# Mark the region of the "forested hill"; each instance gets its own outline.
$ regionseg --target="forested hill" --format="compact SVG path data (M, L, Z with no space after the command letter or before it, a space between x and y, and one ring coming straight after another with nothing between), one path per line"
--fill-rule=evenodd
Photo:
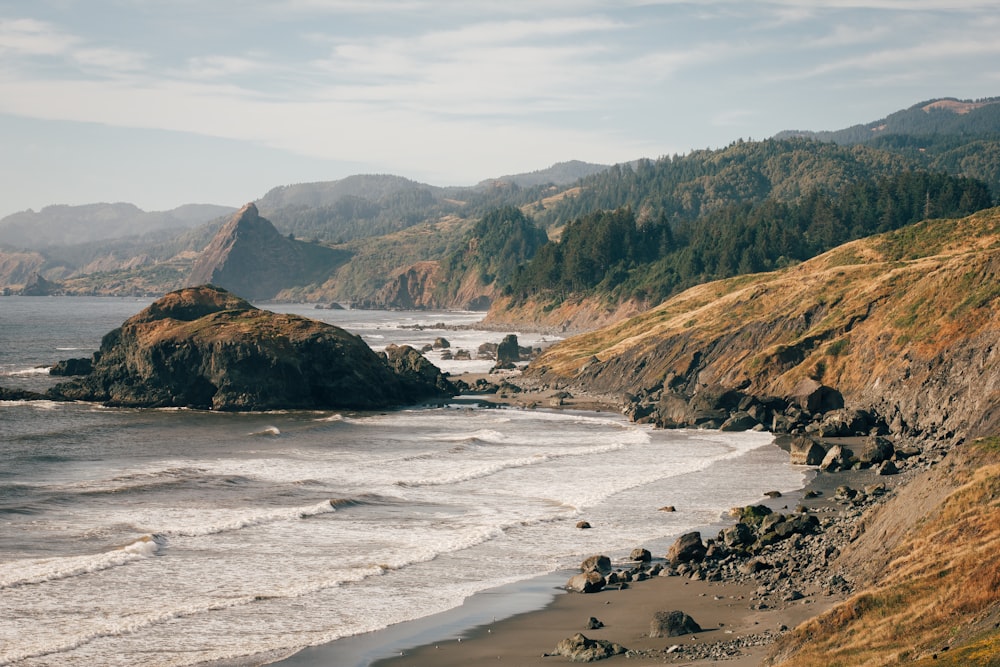
M993 198L985 184L974 179L911 170L905 159L864 147L848 148L802 140L737 144L705 161L716 171L710 178L682 160L643 165L618 179L622 199L630 204L616 210L592 212L566 224L559 239L542 247L532 261L520 268L489 315L492 322L535 320L550 326L585 328L593 324L594 310L612 312L630 302L632 309L655 305L681 289L710 280L779 268L803 261L847 241L899 228L926 218L962 216L992 206ZM691 178L687 182L671 171L676 164Z
M1000 97L978 100L960 100L953 98L940 98L919 103L907 109L898 111L882 119L834 131L812 131L790 130L779 133L775 138L805 137L845 145L870 142L891 135L903 135L922 138L940 136L978 136L996 134L1000 123Z

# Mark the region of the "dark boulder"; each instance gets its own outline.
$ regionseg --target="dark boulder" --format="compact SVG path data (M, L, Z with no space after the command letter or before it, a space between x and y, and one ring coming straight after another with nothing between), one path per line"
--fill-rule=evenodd
M630 560L640 562L650 562L652 557L650 551L644 548L637 548L633 549L630 555Z
M816 442L810 438L805 436L793 437L789 444L790 463L794 465L820 465L825 457L826 453L825 449Z
M582 562L580 568L581 572L585 572L596 571L605 574L611 572L611 561L609 557L602 555L596 555L589 557Z
M603 589L607 583L605 577L598 571L591 570L591 571L582 572L570 578L566 584L566 588L571 591L581 593L594 593Z
M654 614L650 627L650 638L674 637L701 632L702 628L696 623L692 617L681 611L661 611Z
M707 549L706 545L702 541L700 533L696 531L681 535L669 549L666 558L670 563L675 565L680 563L695 562L700 562L705 556Z
M82 376L90 374L93 370L93 366L92 359L86 358L75 358L57 362L49 371L50 375L57 376Z
M513 364L520 361L520 350L516 334L507 334L497 347L496 355L497 365Z
M750 430L758 426L759 421L746 412L741 411L733 414L720 426L720 431L731 432L740 432Z
M872 465L881 463L892 459L895 454L895 449L892 443L886 438L879 436L871 436L864 441L858 456L859 461L866 465Z
M811 414L825 413L834 410L838 410L844 408L844 400L839 391L824 385L813 379L807 378L802 380L788 396L789 401L795 403Z

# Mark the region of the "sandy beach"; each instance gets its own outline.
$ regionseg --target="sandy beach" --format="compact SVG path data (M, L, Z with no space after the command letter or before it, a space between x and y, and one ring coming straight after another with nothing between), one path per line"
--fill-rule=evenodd
M857 489L889 488L900 479L880 477L872 469L817 474L801 491L781 497L762 496L759 502L777 513L814 515L824 529L804 540L791 540L778 552L763 556L771 561L759 571L742 564L740 573L710 582L698 574L670 572L587 594L566 591L565 583L574 572L563 572L475 596L456 610L377 633L305 651L279 664L295 667L371 664L380 667L438 667L500 663L526 666L569 664L570 658L554 654L558 642L579 633L592 640L607 640L623 646L628 652L602 660L602 664L652 665L656 664L725 665L736 667L760 665L776 637L847 597L851 586L827 566L825 554L833 560L848 540L866 505L836 497L838 487L847 486ZM558 397L550 390L530 389L522 392L502 391L478 399L516 406L617 411L606 397L582 396ZM650 638L650 623L655 613L678 610L690 615L703 631L669 638ZM704 540L716 538L721 527L731 526L736 520L722 516L719 523L701 530ZM650 566L666 565L665 554L655 553ZM634 563L614 563L619 572L632 568ZM866 503L876 503L883 491L872 492ZM461 377L470 384L479 377ZM592 619L601 626L591 629Z

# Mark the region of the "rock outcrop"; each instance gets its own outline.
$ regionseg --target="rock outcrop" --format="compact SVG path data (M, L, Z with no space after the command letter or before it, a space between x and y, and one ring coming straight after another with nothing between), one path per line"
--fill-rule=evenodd
M38 272L34 272L29 277L27 282L20 291L20 295L25 296L50 296L56 293L59 289L59 285L46 279Z
M301 242L282 235L267 219L259 216L256 206L251 202L231 217L197 258L187 283L191 285L214 284L247 299L258 300L272 298L283 289L322 282L350 257L347 253L317 244Z
M220 288L204 286L171 292L105 336L94 358L92 371L82 378L53 387L52 397L96 401L115 406L174 407L243 411L277 409L377 409L456 393L441 373L409 347L392 349L380 357L358 337L334 326L295 315L277 314L259 309Z

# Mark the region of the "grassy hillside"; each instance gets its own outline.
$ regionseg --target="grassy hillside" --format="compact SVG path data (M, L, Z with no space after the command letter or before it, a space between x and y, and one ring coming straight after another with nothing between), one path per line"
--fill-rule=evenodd
M1000 654L1000 447L1000 437L974 441L946 458L945 463L927 476L908 485L878 513L867 518L865 534L840 560L867 561L880 567L867 589L822 615L799 626L779 642L768 664L790 667L853 667L903 664L964 667L996 665ZM920 512L927 496L944 497Z
M992 209L958 220L929 220L897 231L852 242L799 265L771 273L747 275L697 286L638 316L594 332L574 337L548 349L529 369L539 377L611 392L651 395L666 389L692 395L706 383L741 388L755 396L786 395L806 376L840 390L850 405L871 409L897 425L898 432L949 435L1000 425L1000 352L995 344L1000 322L1000 209ZM967 378L975 376L978 381L971 387Z

